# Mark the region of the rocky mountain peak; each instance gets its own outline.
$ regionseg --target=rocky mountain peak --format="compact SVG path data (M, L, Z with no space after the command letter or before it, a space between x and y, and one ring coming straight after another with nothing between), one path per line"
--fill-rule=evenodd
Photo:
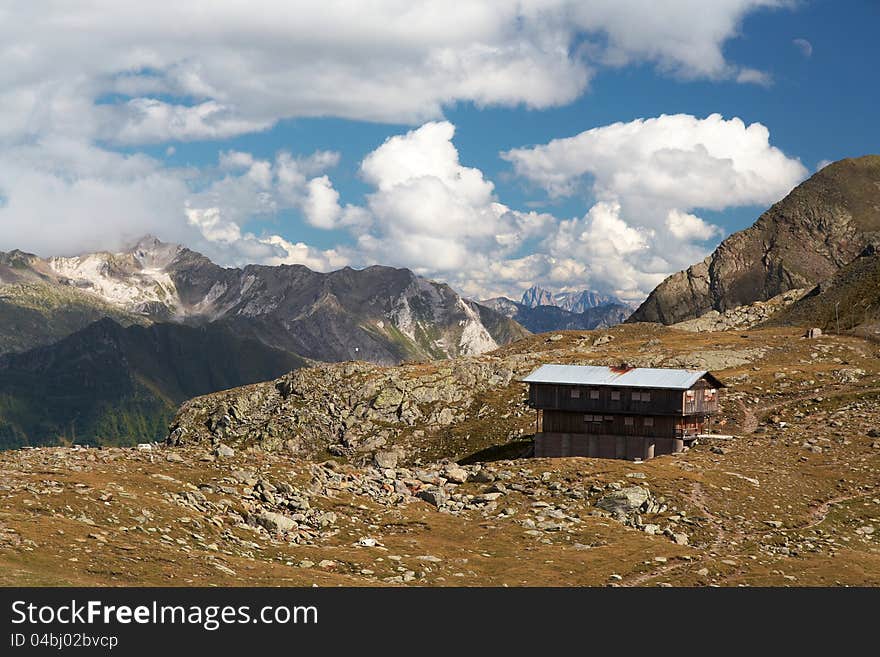
M880 156L871 155L836 162L822 169L761 215L754 225L731 235L705 260L669 277L654 290L629 320L670 324L699 317L712 310L722 312L758 301L765 301L789 290L812 287L829 277L856 257L866 245L880 234Z
M556 305L552 293L547 290L537 286L533 286L524 292L521 299L521 303L526 306L533 308L538 306L545 305L551 306Z
M163 270L169 266L181 251L182 247L177 244L163 242L153 235L145 235L136 242L128 251L140 264L144 269L150 269Z

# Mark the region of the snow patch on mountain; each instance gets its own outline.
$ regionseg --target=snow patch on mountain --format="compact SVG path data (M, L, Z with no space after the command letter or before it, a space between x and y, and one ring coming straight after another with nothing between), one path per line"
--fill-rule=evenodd
M398 329L402 333L411 340L416 341L416 322L414 320L407 293L406 292L398 298L392 310L389 314L389 318Z
M167 307L172 315L180 315L181 304L175 284L168 273L159 268L143 268L139 261L129 254L96 253L83 256L50 258L47 262L53 272L76 287L93 293L110 303L131 312L141 313L146 306L158 304Z
M459 343L461 355L478 355L498 348L498 343L494 340L480 320L478 313L460 297L457 302L466 315L466 319L462 321L463 327Z

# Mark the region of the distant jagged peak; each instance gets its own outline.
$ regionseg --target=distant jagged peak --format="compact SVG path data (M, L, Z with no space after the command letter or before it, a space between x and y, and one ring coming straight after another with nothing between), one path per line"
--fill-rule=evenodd
M608 304L623 304L621 300L615 296L588 289L558 292L554 293L535 284L523 293L520 303L531 308L539 306L555 306L571 312L582 313L592 308Z
M177 256L184 248L178 244L164 242L152 234L147 234L137 240L133 246L127 250L145 269L165 269Z
M557 305L551 292L539 286L534 285L524 292L521 298L521 303L529 307L536 307L542 305Z

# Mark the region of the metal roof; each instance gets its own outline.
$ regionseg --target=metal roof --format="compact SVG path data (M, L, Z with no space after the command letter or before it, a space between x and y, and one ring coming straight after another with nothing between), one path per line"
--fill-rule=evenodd
M540 367L521 381L528 383L541 383L571 385L587 385L676 389L687 390L703 377L708 375L713 383L724 386L706 370L699 371L667 368L638 368L626 369L603 366L589 366L548 364Z

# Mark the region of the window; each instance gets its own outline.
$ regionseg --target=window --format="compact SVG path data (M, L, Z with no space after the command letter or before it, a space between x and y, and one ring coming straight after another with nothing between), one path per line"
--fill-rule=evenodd
M590 414L585 414L584 417L584 422L590 422L593 420L593 416Z
M654 423L654 419L651 417L646 417L643 419L643 423L645 427L653 427Z
M571 399L580 398L580 389L578 388L571 388L570 393Z
M651 393L649 392L642 392L641 395L641 401L644 402L650 402L651 400Z
M592 389L594 390L590 390L590 399L595 399L593 400L599 399L600 395L599 390L597 389Z
M625 426L633 426L633 418L631 417L626 417L625 416L624 421Z
M605 416L604 417L604 421L607 422L613 422L613 416L609 416L607 415Z
M631 397L632 401L640 401L641 399L641 393L635 391L631 393Z
M695 393L693 390L688 390L686 393L686 395L687 399L691 400L694 399Z
M618 390L612 390L610 394L610 397L612 401L619 401L620 399L620 391Z

